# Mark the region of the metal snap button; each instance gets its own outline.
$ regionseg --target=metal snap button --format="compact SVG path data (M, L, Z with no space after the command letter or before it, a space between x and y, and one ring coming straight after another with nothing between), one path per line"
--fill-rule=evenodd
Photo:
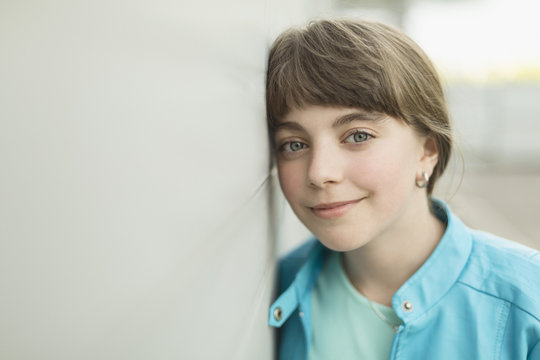
M281 321L282 317L282 309L280 307L276 307L274 310L273 314L276 321Z
M404 301L402 304L402 309L406 312L411 312L413 309L413 304L409 301Z

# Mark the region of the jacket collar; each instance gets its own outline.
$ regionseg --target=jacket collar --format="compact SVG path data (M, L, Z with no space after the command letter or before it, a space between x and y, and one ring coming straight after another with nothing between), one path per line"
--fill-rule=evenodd
M415 319L422 315L440 300L455 283L458 279L468 260L472 247L472 236L460 219L456 217L444 203L438 200L432 200L433 212L442 220L447 220L446 230L438 245L430 256L415 274L405 282L392 298L392 306L398 317L405 323Z
M466 264L472 248L472 238L466 227L450 210L442 201L432 199L433 212L442 220L446 220L447 224L446 230L438 245L430 256L417 272L402 285L392 298L392 307L404 324L417 318L428 310L442 298L457 280ZM316 241L291 285L287 288L271 306L269 316L269 326L280 327L300 305L305 302L315 284L323 265L325 254L331 251L323 246L320 242Z
M280 327L285 322L304 299L310 295L311 290L315 285L318 276L322 268L325 256L330 250L326 248L318 241L313 241L311 248L306 258L307 259L296 275L292 283L279 297L270 308L269 321L269 325L276 327Z

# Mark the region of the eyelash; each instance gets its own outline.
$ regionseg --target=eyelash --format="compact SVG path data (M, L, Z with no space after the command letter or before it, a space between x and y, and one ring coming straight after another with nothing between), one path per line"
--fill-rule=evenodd
M349 143L357 144L361 144L366 142L373 138L373 135L368 132L359 129L355 129L345 137L344 142ZM363 135L365 136L364 140L360 141L355 141L347 142L346 140L355 136L357 135Z
M278 149L281 152L286 152L293 153L297 152L306 148L307 146L306 144L300 141L296 140L290 140L292 141L288 141L280 145ZM293 149L286 150L287 145L289 147L293 146L291 145L293 144L300 144L301 146L301 148L296 150L291 150Z

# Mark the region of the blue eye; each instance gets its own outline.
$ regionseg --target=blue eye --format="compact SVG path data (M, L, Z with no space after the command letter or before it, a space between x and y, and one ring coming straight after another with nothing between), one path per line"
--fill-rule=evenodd
M288 142L282 145L281 150L287 152L296 152L301 150L305 148L306 146L307 145L303 143L298 141L290 141L292 142Z
M365 132L358 131L348 136L345 140L346 143L362 143L368 140L371 136L371 135Z

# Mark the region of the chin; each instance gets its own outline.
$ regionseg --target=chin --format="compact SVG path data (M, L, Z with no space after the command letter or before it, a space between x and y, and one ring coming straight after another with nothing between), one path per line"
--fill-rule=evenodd
M350 251L355 250L363 246L366 242L356 240L351 242L351 237L331 236L321 236L316 238L326 247L334 251L341 252L346 252Z

